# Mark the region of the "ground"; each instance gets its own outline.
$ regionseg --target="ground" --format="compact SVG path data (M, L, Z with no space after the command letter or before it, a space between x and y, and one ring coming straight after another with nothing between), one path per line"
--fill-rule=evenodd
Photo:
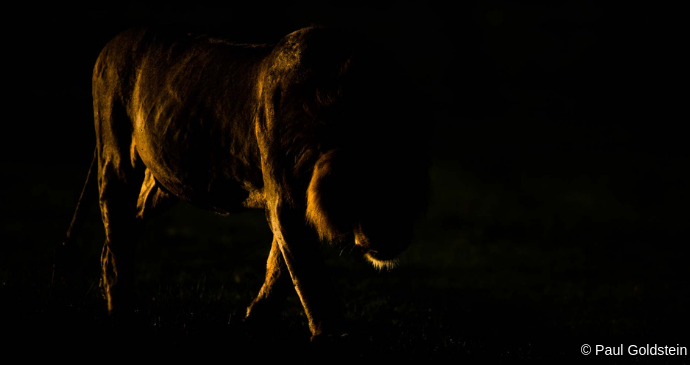
M4 218L0 299L4 307L0 320L17 328L16 345L79 343L88 348L106 339L134 346L170 346L181 349L236 349L240 351L260 351L264 344L316 354L335 345L348 356L443 358L480 358L497 356L514 360L578 359L581 344L682 343L687 323L686 309L690 301L686 286L687 270L673 250L654 249L654 242L669 237L636 237L627 232L599 232L577 235L571 232L566 240L522 234L513 239L492 232L502 227L470 228L450 216L442 219L444 200L436 199L429 214L433 220L419 226L417 242L402 256L399 267L389 272L378 272L360 258L325 245L322 250L331 267L350 322L350 337L332 344L309 344L306 321L296 296L289 299L280 323L265 329L249 328L241 323L244 310L261 285L264 261L270 246L270 234L261 211L252 211L224 218L183 203L149 224L138 251L138 292L141 303L140 315L132 322L109 319L98 287L99 255L104 236L95 202L76 242L79 248L74 277L65 287L50 285L54 245L62 240L86 169L75 165L50 166L24 165L2 174L10 188L2 190L3 203L13 214ZM49 185L36 185L25 195L15 193L45 174L55 177ZM444 171L432 170L432 177L444 176Z

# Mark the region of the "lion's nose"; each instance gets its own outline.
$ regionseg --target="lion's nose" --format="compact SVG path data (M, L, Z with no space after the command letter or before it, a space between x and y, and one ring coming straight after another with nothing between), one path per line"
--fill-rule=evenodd
M367 250L367 255L374 259L382 261L393 260L399 255L400 251L394 250L396 251L385 252L381 252L377 250L369 249L371 250Z
M378 259L379 257L379 251L375 250L367 250L367 254L373 257L374 258Z

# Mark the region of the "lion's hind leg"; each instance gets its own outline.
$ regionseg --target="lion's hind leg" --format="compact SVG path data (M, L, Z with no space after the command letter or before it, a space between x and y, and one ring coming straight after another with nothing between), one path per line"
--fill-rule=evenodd
M102 279L101 284L108 303L108 312L119 311L128 311L133 309L133 267L136 238L141 228L141 220L137 218L136 213L138 190L144 177L136 176L133 169L124 168L116 164L117 159L107 156L109 152L103 151L99 157L99 180L101 216L105 228L106 240L101 255Z
M171 206L177 199L165 191L151 174L150 170L146 169L143 179L136 179L141 184L128 183L124 184L106 172L102 180L101 211L106 233L106 241L101 255L102 273L102 283L108 303L108 309L112 312L115 308L120 307L125 310L133 309L133 276L134 254L137 239L146 221Z
M155 178L151 170L147 168L145 172L145 176L141 188L137 202L137 218L141 220L145 221L164 211L173 205L177 200L176 198L165 190Z
M149 212L153 210L159 200L163 201L164 193L160 192L155 181L139 158L134 147L131 122L120 102L115 99L107 80L96 79L94 85L94 106L97 146L99 202L106 238L101 255L101 285L107 300L109 313L134 311L134 256L137 238L143 226L145 215L150 216Z
M291 290L291 283L290 276L277 240L274 237L267 262L267 264L265 280L259 293L247 309L246 318L246 322L260 326L263 324L270 325L273 321L278 319L283 302Z
M162 188L148 168L142 175L140 167L120 166L124 171L116 169L112 162L103 162L104 166L111 166L103 170L101 181L101 210L103 221L106 231L106 241L101 254L102 276L102 283L110 312L121 309L127 311L134 309L133 299L134 269L134 254L137 239L146 221L171 206L177 199Z

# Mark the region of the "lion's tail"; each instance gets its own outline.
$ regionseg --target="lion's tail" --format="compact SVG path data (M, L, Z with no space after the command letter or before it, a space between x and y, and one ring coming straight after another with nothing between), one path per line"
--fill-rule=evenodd
M64 282L65 276L71 268L70 264L74 257L74 249L72 242L74 235L83 224L87 209L96 195L90 191L94 185L95 175L94 171L97 159L97 154L94 150L94 155L88 171L87 177L81 193L71 222L67 232L65 238L61 244L56 242L54 249L54 256L53 269L51 279L51 286L50 295L53 296L53 289L58 280Z
M63 242L63 246L67 246L71 243L73 236L83 223L86 213L87 208L96 196L95 194L90 194L89 191L94 184L96 174L93 171L95 168L97 160L97 151L94 149L94 155L88 171L86 180L81 193L71 222L65 238Z

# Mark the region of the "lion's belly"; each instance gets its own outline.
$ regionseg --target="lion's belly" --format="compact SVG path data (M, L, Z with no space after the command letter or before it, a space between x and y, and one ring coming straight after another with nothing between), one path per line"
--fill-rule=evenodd
M134 121L135 128L133 147L144 164L151 171L158 182L169 191L178 197L201 207L221 213L228 213L262 206L262 188L260 182L260 172L247 158L233 154L228 146L213 132L214 128L203 128L201 122L180 115L166 118L148 118L139 114Z
M228 212L255 205L259 199L263 183L254 128L254 115L256 108L257 83L254 76L264 56L271 48L249 49L204 43L195 47L162 45L153 48L138 59L132 79L131 97L128 101L127 111L133 126L133 146L143 162L153 173L155 178L169 191L180 198L215 211Z

